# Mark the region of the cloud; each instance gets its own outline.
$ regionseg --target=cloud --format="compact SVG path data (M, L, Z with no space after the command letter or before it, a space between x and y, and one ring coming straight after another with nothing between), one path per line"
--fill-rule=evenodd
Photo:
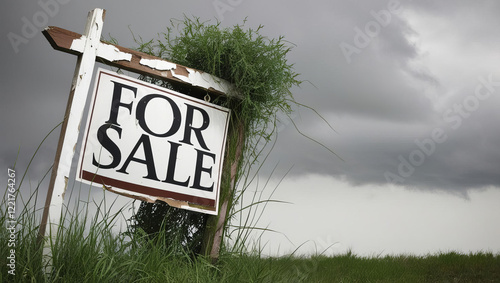
M273 160L286 167L296 164L292 174L318 173L343 178L353 184L386 184L385 171L396 172L402 156L407 159L413 151L419 149L415 142L430 138L435 128L442 128L448 136L413 174L405 180L405 185L421 189L432 188L464 191L468 189L500 184L496 169L500 164L496 148L500 147L500 137L494 130L500 115L495 107L500 101L498 93L483 101L457 129L443 119L445 112L474 94L479 78L492 74L495 80L500 80L500 74L496 71L500 58L498 51L500 40L494 35L500 20L497 16L500 6L496 1L458 2L401 1L402 13L392 14L389 22L370 38L369 43L352 56L349 64L339 45L343 42L353 44L358 29L364 31L368 23L375 21L374 14L387 9L389 1L375 1L293 1L253 2L243 1L224 14L223 26L240 25L247 16L249 27L265 26L262 32L270 37L282 35L295 45L289 58L303 79L311 82L293 90L297 100L316 109L332 124L339 133L334 132L314 113L305 109L300 110L292 119L303 132L332 149L347 161L341 161L321 146L297 134L292 123L285 124L273 153ZM22 164L27 164L30 155L49 130L62 120L76 57L53 50L40 33L16 53L5 39L0 47L5 68L0 69L2 93L1 129L3 133L1 152L3 165L11 164L20 143L22 147ZM162 1L153 2L147 16L138 16L131 2L118 5L94 1L82 2L72 1L62 6L58 14L50 18L48 23L81 33L85 24L87 11L98 6L108 9L104 31L118 39L121 45L131 47L135 45L128 27L146 40L153 38L167 26L171 18L182 18L183 14L199 16L204 20L214 19L218 14L212 2L166 4ZM2 9L2 34L22 29L21 17L30 17L41 8L35 3L23 4L11 9ZM51 137L36 163L51 164L58 137Z

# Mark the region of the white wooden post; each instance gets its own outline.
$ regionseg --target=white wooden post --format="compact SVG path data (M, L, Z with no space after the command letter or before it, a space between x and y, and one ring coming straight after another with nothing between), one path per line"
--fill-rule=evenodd
M83 113L93 73L96 58L97 50L99 46L105 13L104 9L95 9L89 12L87 21L85 31L79 43L83 45L83 52L78 58L67 106L66 112L62 126L57 150L50 182L40 228L40 236L44 236L43 263L46 269L46 273L50 273L52 265L51 243L57 235L58 228L64 201L64 196L69 178L71 165L74 154L79 133L79 128Z

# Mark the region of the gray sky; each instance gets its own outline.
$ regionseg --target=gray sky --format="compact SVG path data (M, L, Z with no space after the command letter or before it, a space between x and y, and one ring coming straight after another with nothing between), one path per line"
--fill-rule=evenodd
M240 23L247 17L249 27L265 26L262 33L271 37L282 35L296 45L289 57L301 79L309 81L293 91L297 100L317 110L339 133L333 132L313 111L300 108L292 119L303 132L338 153L345 161L340 160L323 148L298 134L293 124L286 120L280 128L278 142L268 161L269 168L279 163L278 175L294 166L274 197L295 203L288 206L273 206L264 214L263 223L285 234L293 245L283 236L269 236L269 247L281 246L284 252L308 240L324 244L337 242L360 253L401 252L425 253L446 250L500 250L500 149L500 131L496 130L500 119L500 70L499 3L495 1L249 1L147 1L138 6L135 1L109 1L43 0L2 2L0 12L1 55L0 82L2 88L0 161L3 168L13 165L19 145L21 150L17 168L23 171L37 146L48 132L62 120L77 57L53 50L39 31L51 24L82 34L88 11L97 7L107 9L104 34L110 34L126 47L135 47L129 28L148 41L168 26L170 19L193 15L205 20L219 19L227 27ZM34 183L41 179L53 161L59 130L55 131L42 146L29 171L29 179ZM368 230L386 240L378 242L367 236ZM422 242L416 249L403 239ZM410 219L414 225L406 225L403 219ZM456 243L448 239L457 237ZM324 217L332 220L331 226Z

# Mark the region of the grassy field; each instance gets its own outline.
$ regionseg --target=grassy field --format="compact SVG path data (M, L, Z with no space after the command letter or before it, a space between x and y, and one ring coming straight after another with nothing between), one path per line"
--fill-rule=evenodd
M59 235L52 248L53 254L53 267L50 275L43 274L41 250L35 243L38 229L34 211L25 208L16 218L17 228L13 237L10 229L1 229L0 236L2 242L0 264L1 268L0 282L204 282L500 282L500 256L489 253L481 253L465 255L452 252L422 257L406 256L367 258L359 257L351 253L332 257L316 256L305 258L294 256L275 258L263 258L257 253L250 254L227 247L216 264L212 264L208 259L190 256L182 251L167 249L160 237L156 240L146 241L140 240L131 242L126 236L111 233L109 228L110 222L93 217L85 217L86 213L69 215L64 229L59 229ZM11 226L8 214L2 205L0 223L5 227ZM15 249L15 260L14 273L9 257ZM8 242L15 237L15 246L9 247ZM115 215L108 215L107 219L112 219ZM84 227L90 222L90 229Z
M228 263L226 267L227 273L231 274L230 270L246 270L239 265L245 265L247 260L252 263L247 282L500 282L500 256L485 253L466 255L462 255L454 253L445 253L447 254L432 255L421 257L404 256L376 258L363 258L350 254L332 257L294 258L266 259L239 259L234 263ZM227 277L236 280L236 277Z
M347 254L333 257L324 257L300 258L294 257L266 258L248 255L224 254L217 264L213 265L203 258L192 259L188 257L153 251L136 254L107 253L103 252L95 254L82 250L68 252L64 262L55 263L55 272L46 278L40 270L32 270L40 266L21 256L16 264L16 275L7 274L4 262L0 282L500 282L500 256L489 254L462 255L451 253L422 257L407 256L376 258L362 258Z
M111 227L118 217L122 217L120 210L114 213L106 205L105 200L101 203L93 203L96 207L88 208L91 201L87 200L82 207L77 207L72 211L65 211L63 226L59 229L52 246L52 268L50 274L45 274L42 262L42 250L37 243L40 210L33 205L37 202L37 188L30 198L24 199L17 195L14 214L9 201L13 198L8 187L0 203L0 252L0 282L197 282L414 282L500 282L500 255L490 253L460 254L451 252L421 257L409 256L405 255L367 258L348 253L331 257L320 256L302 257L294 255L276 258L262 257L258 251L252 253L246 252L245 240L248 234L242 233L235 233L243 241L238 245L224 247L218 262L214 264L208 259L191 255L179 249L168 248L162 234L155 238L149 240L143 235L132 235L111 233ZM91 211L99 211L92 215Z

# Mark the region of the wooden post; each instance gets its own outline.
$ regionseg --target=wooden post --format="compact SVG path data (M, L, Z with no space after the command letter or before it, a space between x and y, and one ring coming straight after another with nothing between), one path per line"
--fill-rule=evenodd
M79 133L79 127L87 97L89 88L93 74L97 50L103 26L105 11L101 9L95 9L89 12L82 44L85 51L79 56L73 79L63 124L62 127L48 191L39 232L40 237L44 239L43 258L43 263L48 274L51 270L52 261L51 248L51 242L57 234L60 219L64 201L64 196L67 186L72 161Z
M236 146L236 150L234 154L234 158L231 162L231 157L227 155L231 152L226 148L226 155L225 162L230 162L229 168L230 172L230 179L228 192L220 207L218 215L209 217L204 237L204 240L202 250L205 256L209 256L212 262L215 263L218 259L225 226L229 212L229 203L232 199L235 192L238 169L243 155L243 151L245 140L245 129L242 121L237 122L233 120L230 135L237 135Z

